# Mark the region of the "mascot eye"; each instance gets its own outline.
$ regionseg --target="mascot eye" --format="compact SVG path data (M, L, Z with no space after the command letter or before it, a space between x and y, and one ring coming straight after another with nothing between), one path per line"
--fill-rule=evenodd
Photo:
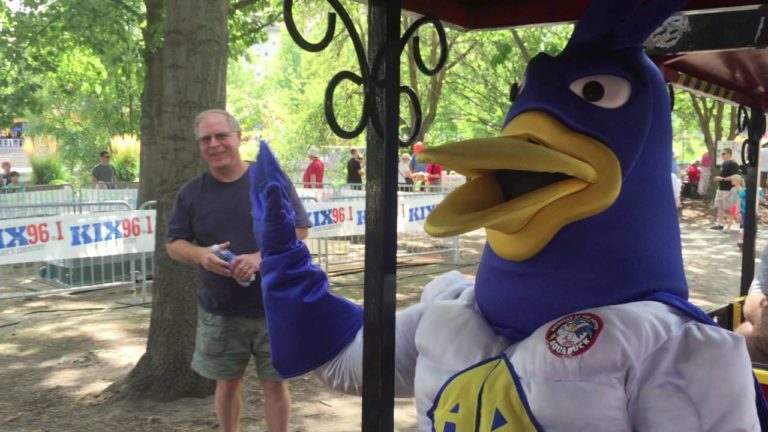
M631 85L626 79L613 75L594 75L581 78L572 82L569 87L576 95L589 102L600 107L609 109L618 108L624 105L629 99L631 92Z

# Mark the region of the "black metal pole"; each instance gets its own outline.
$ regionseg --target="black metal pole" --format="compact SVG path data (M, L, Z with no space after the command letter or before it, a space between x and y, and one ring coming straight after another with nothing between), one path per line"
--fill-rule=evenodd
M394 428L394 372L396 284L397 173L399 137L398 130L399 110L400 0L370 0L369 6L368 24L369 28L368 59L370 65L380 65L379 70L371 70L373 97L369 98L370 103L371 123L367 129L366 174L366 204L364 304L365 315L364 326L363 399L362 432L391 432ZM379 56L380 62L374 61Z
M747 294L754 276L755 264L755 248L757 229L757 215L754 211L757 207L757 196L758 180L757 169L759 149L759 142L765 131L765 114L758 109L752 107L747 129L749 145L743 150L749 153L744 158L748 162L745 182L746 190L746 213L744 217L744 223L741 282L740 287L740 295L743 296Z

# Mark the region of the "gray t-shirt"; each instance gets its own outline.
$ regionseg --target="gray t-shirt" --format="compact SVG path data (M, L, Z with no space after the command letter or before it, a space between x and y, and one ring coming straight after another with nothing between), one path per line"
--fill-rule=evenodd
M113 166L109 164L106 165L98 164L92 169L92 175L96 180L98 182L112 183L115 179L116 172Z
M205 247L230 241L229 249L236 255L259 251L253 232L250 195L250 177L248 171L237 180L227 183L219 182L208 171L186 183L179 191L173 211L169 219L166 240L167 244L180 238ZM259 274L250 286L244 288L234 278L221 276L207 271L198 265L197 273L203 285L198 297L203 309L214 314L259 317L264 315ZM296 215L295 224L297 228L309 228L311 224L302 203L289 179L285 177L288 190Z

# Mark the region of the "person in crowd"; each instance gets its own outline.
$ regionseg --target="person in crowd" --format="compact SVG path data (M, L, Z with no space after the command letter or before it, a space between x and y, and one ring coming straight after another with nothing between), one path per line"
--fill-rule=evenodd
M191 367L200 375L216 381L214 401L215 411L221 431L232 432L239 430L242 385L245 369L253 356L263 391L265 418L268 430L272 432L287 432L289 423L290 401L287 383L281 379L271 362L271 353L261 291L260 267L261 257L252 229L249 170L254 169L251 164L241 159L239 150L241 134L237 119L224 110L213 109L199 113L194 122L194 131L201 156L206 162L208 169L182 186L177 195L175 205L168 222L166 249L172 259L196 266L202 287L198 297L198 314L196 342ZM311 224L290 180L284 176L295 214L295 225L298 238L305 238ZM237 255L230 263L221 259L210 249L214 245ZM248 286L242 286L239 281L246 281L254 277Z
M681 209L681 194L682 184L680 180L677 175L671 173L671 182L676 209Z
M740 207L739 212L740 228L741 228L739 240L737 242L737 246L740 250L743 246L744 232L744 226L746 214L746 209L747 189L743 185L739 194L739 203ZM758 188L757 205L766 205L766 193L762 188ZM757 214L757 208L755 208L755 214Z
M398 165L398 183L400 186L400 190L405 191L413 191L413 181L409 165L411 157L408 153L404 153L401 157L401 159Z
M701 178L701 171L699 168L699 161L694 161L686 170L687 179L686 188L686 196L696 197L698 193L699 182Z
M427 166L426 171L424 177L426 185L433 187L433 191L437 191L442 183L442 167L440 164L430 163Z
M699 183L697 191L700 196L706 196L711 176L711 172L712 162L710 154L707 150L702 155L700 165L701 174Z
M682 187L682 183L679 176L678 161L678 156L674 149L672 151L671 180L676 207L676 208L680 209L681 205L680 199Z
M1 165L3 170L2 177L2 183L0 186L4 186L10 183L11 181L11 163L8 161L3 161Z
M758 163L760 175L760 181L759 188L765 192L768 190L768 186L767 182L768 176L768 142L766 142L761 145L761 148L759 154L759 161Z
M424 149L424 145L422 141L417 141L413 146L413 152L411 156L411 160L409 165L414 183L419 185L424 183L425 178L424 174L427 168L428 163L423 163L418 161L417 155Z
M730 207L729 202L730 191L732 187L731 180L731 176L739 174L739 166L736 162L732 160L732 149L726 148L721 151L721 156L723 160L720 171L720 175L714 177L718 183L718 188L713 205L717 210L717 218L714 225L709 228L722 230L726 222L727 213Z
M97 184L104 184L111 185L117 181L116 172L115 168L110 163L111 154L107 151L102 151L100 154L100 161L92 170L91 175L92 183Z
M20 192L24 191L23 185L19 182L20 174L16 171L11 171L9 174L10 182L4 185L3 188L5 192Z
M725 199L728 204L728 221L725 229L730 230L735 221L741 226L742 222L741 213L741 193L744 188L743 185L743 179L740 175L736 174L730 177L731 181L731 189L726 199Z
M362 190L362 178L364 175L364 170L362 166L362 157L356 148L352 148L350 151L351 156L347 163L347 183L351 185L352 189L358 190Z
M311 147L307 154L310 161L304 172L303 178L304 188L323 188L324 164L320 158L318 149L315 147Z
M744 336L746 340L748 350L752 361L760 363L768 363L768 246L767 244L762 253L761 260L745 301L743 310L744 322L736 328L735 332Z

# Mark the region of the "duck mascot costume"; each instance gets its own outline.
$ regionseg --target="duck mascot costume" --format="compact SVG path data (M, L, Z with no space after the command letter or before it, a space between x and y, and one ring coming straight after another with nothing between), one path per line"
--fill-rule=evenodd
M420 152L419 161L441 164L473 179L451 193L430 215L424 227L431 236L452 236L485 227L487 242L474 283L456 271L438 277L424 288L420 302L396 314L396 396L415 396L420 431L450 432L489 431L761 431L764 402L756 387L744 338L715 325L703 312L690 304L683 266L677 216L668 170L672 145L670 99L661 74L640 47L647 37L685 2L678 0L594 0L577 25L565 49L555 57L541 53L529 63L524 84L508 113L499 137L450 143ZM262 284L275 366L285 378L313 371L330 387L358 395L362 385L362 308L329 292L326 273L311 264L310 252L295 238L292 212L274 156L264 147L251 174L254 232L262 248Z

